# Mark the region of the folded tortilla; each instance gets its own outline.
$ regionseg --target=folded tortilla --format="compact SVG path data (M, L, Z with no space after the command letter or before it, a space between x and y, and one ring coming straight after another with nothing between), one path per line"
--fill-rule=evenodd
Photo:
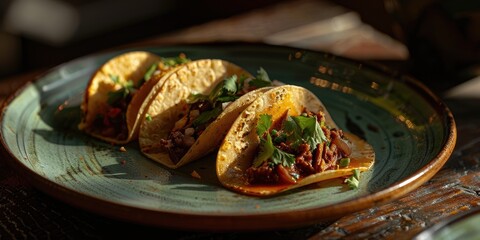
M173 161L170 157L168 152L159 146L160 141L167 138L177 121L181 118L188 106L187 100L191 94L200 94L207 95L224 79L233 75L251 77L251 74L240 67L234 64L224 60L212 59L201 59L184 65L179 68L166 79L164 85L157 90L152 91L150 96L145 100L149 103L146 112L146 117L142 119L139 134L139 141L141 152L148 157L170 168L177 168L201 157L211 152L218 147L229 128L231 124L245 107L260 95L266 88L259 89L249 92L228 105L220 114L200 135L182 158L177 162Z
M152 88L162 82L164 78L170 70L175 68L175 66L167 66L162 64L163 58L152 53L141 51L135 51L122 54L111 59L101 66L93 75L88 83L81 107L83 112L83 116L78 128L95 137L111 143L120 144L127 143L138 136L139 120L144 116L142 104ZM116 97L125 99L121 106L112 106L112 100ZM152 66L157 64L160 66L156 71L151 73L151 78L145 79L147 73Z
M373 149L369 144L352 134L344 133L348 140L347 143L352 151L350 158L351 162L348 166L332 170L327 170L301 178L295 184L252 184L247 181L246 171L252 164L259 148L260 140L256 130L257 123L262 114L266 114L271 115L273 123L283 117L286 112L291 116L298 116L306 109L315 113L321 111L325 114L325 124L331 128L338 128L322 103L315 95L306 89L298 86L284 85L285 86L276 87L266 92L259 97L244 110L232 125L220 147L217 155L216 168L218 179L224 186L232 190L249 195L262 196L268 196L313 183L335 178L352 175L353 169L357 169L364 172L373 166L375 155Z

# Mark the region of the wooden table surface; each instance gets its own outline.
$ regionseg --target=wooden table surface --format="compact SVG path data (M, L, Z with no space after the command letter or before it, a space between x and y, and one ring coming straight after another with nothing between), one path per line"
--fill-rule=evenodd
M189 232L143 226L107 218L80 210L57 200L39 191L27 182L8 165L7 155L2 152L0 160L0 239L23 238L54 239L107 239L119 237L146 238L150 236L173 239L241 239L245 238L292 239L410 239L421 231L442 221L480 206L480 98L452 98L444 100L453 112L457 125L458 135L456 149L446 164L431 180L412 192L394 201L345 216L337 220L297 229L280 230L272 232L229 232L225 233ZM296 8L286 4L236 17L199 26L173 34L143 41L142 44L158 44L199 41L242 40L272 42L273 29L283 39L288 32L279 29L265 27L255 34L234 35L238 33L226 34L235 26L237 30L248 27L252 19L259 18L271 25L281 25L275 19L288 14L295 14L295 9L300 12L320 6L315 1L308 1L295 2ZM406 60L405 49L395 43L365 37L362 41L353 43L342 49L335 48L335 43L323 44L315 44L299 39L279 44L307 47L320 50L326 50L349 57L360 58ZM10 94L27 81L32 81L42 70L0 80L0 106L4 103ZM299 23L296 30L305 31L307 23ZM212 35L211 30L224 32L224 36ZM365 51L365 46L369 46L372 51ZM392 49L392 44L400 47ZM291 10L285 14L285 9Z

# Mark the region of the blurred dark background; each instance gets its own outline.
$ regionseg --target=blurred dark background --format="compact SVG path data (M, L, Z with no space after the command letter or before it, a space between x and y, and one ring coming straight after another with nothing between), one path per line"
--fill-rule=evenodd
M272 6L286 0L229 1L201 0L196 1L152 0L1 0L0 5L0 79L16 74L37 69L44 69L74 58L97 51L164 34L188 27L219 19L224 19L256 9ZM440 89L449 87L479 75L480 51L480 1L476 0L365 0L361 1L343 0L332 0L331 2L357 12L361 17L362 21L406 45L409 52L409 58L398 66L408 73Z
M436 90L442 91L451 87L480 75L480 1L476 0L387 0L377 1L373 0L363 1L335 0L335 2L356 10L361 15L363 20L381 31L386 33L402 42L409 48L409 58L403 67L406 72L423 81Z
M264 7L279 1L271 0L245 1L236 0L230 1L192 0L182 1L166 0L23 0L1 0L0 5L0 77L39 68L49 67L73 58L84 55L89 53L176 30L216 19L226 18L230 16L256 8Z

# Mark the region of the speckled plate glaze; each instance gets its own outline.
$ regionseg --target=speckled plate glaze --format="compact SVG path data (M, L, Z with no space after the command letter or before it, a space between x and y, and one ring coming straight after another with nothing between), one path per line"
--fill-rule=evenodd
M323 53L257 44L230 43L218 44L135 48L135 50L147 50L166 57L175 56L182 52L192 59L207 58L220 58L234 62L253 73L260 67L266 68L272 79L306 87L320 97L340 127L367 140L376 150L376 161L373 170L363 173L359 190L350 190L340 179L328 181L267 198L261 198L239 195L221 187L215 175L215 154L177 170L167 169L141 155L136 141L126 145L126 152L119 151L119 147L92 138L75 129L80 117L78 97L83 92L91 73L104 62L121 52L110 52L81 58L61 65L21 89L8 100L1 114L1 142L12 157L14 166L40 189L75 206L103 215L144 224L193 230L260 230L297 227L333 219L398 198L430 179L448 159L455 145L456 131L453 116L447 107L425 87L415 80L361 63ZM57 110L67 99L70 103L61 111ZM202 178L191 177L195 170Z

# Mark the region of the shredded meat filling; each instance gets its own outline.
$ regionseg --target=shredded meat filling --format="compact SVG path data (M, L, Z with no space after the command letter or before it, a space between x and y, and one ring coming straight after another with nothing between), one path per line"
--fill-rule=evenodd
M332 129L322 126L322 130L328 141L320 143L312 150L308 143L303 143L295 148L291 143L285 141L275 144L275 146L285 152L295 155L295 162L290 167L286 167L280 164L276 165L270 163L266 161L258 167L252 166L246 170L246 179L249 184L267 184L292 183L291 178L299 179L317 173L329 170L333 170L338 168L338 162L340 158L348 157L351 153L349 146L344 142L342 130L336 129ZM318 123L326 120L322 112L316 114L308 111L306 113L307 116L316 116ZM280 129L281 124L277 123L272 127L278 132L283 131ZM289 176L285 176L285 170ZM286 118L281 117L282 121Z
M129 103L131 99L131 95L117 101L111 104L108 108L107 112L102 115L98 115L93 124L93 131L94 131L106 137L115 138L121 140L126 139L128 135L128 129L126 123L126 111Z
M212 105L207 101L199 101L189 106L189 107L186 113L181 119L177 121L174 128L167 138L160 140L160 147L164 150L168 152L171 160L176 164L188 151L208 125L209 122L193 126L193 123L200 113L207 111L212 109Z

